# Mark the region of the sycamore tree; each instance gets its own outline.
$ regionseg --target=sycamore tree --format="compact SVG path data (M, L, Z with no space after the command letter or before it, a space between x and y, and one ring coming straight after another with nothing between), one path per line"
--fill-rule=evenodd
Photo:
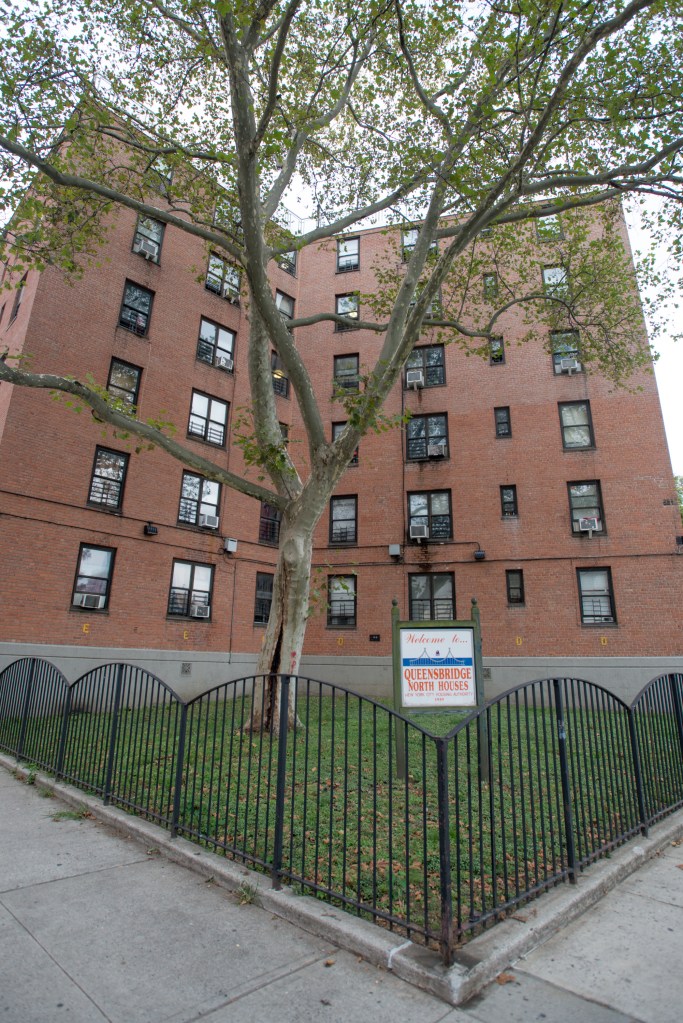
M679 0L363 0L6 0L0 0L2 57L0 65L0 201L5 213L4 259L14 267L6 282L16 282L26 268L55 264L72 276L99 251L117 207L126 207L204 240L208 250L232 261L244 275L249 324L248 356L253 434L242 441L255 473L242 480L171 439L162 424L135 420L84 373L80 380L36 373L9 355L0 365L3 381L75 394L116 430L142 437L212 478L276 506L283 513L272 606L258 671L296 673L307 619L313 532L363 433L384 426L382 407L421 333L428 329L474 353L485 350L502 312L514 307L557 330L581 330L582 362L621 381L650 358L633 283L624 271L616 206L624 196L659 198L654 229L670 229L676 247L683 190L683 11ZM345 318L325 310L285 324L275 304L268 266L282 254L355 231L376 221L389 229L386 259L375 267L377 290L362 297L360 326L382 339L378 361L364 370L360 393L345 396L348 425L334 442L326 440L320 407L296 344L296 327ZM298 470L282 441L269 371L274 347L291 382L308 440L307 470ZM525 252L532 229L544 232L555 247L555 273L542 290ZM293 189L311 198L314 226L298 236L289 231L286 206ZM413 230L404 260L395 256L403 230ZM483 274L493 266L500 286L482 289Z

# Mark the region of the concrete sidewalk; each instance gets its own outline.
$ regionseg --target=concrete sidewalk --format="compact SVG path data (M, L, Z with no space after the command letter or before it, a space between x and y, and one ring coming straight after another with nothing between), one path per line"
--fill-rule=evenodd
M314 900L271 891L261 879L254 904L244 904L226 887L252 886L255 876L160 830L39 775L30 787L0 769L0 1023L97 1023L185 1023L196 1019L212 1023L305 1023L312 1020L328 1023L410 1023L493 1023L542 1020L546 1023L678 1023L683 1013L683 984L680 965L683 948L683 845L679 845L683 822L672 819L657 829L660 836L623 850L588 874L623 873L644 859L643 846L657 842L662 850L586 913L531 952L531 945L579 910L595 882L563 887L535 902L531 908L470 943L456 968L446 972L435 956ZM67 800L90 808L97 817L62 816L67 804L44 794L53 787ZM497 973L499 979L458 1009L447 1004L478 990ZM167 859L169 855L191 864L191 870ZM420 990L400 977L407 977L428 990Z

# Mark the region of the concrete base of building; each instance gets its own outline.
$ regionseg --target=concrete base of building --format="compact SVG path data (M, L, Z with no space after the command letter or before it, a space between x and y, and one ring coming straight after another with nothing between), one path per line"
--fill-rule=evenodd
M156 675L184 699L190 699L220 683L253 675L256 665L256 654L249 653L92 647L86 648L52 644L31 644L0 642L0 670L19 658L33 656L45 658L57 666L70 682L103 663L123 661L134 664ZM553 677L570 677L584 679L605 687L629 704L646 683L662 673L683 672L683 655L674 657L488 657L484 657L485 693L490 698L531 680ZM346 687L374 699L385 701L391 697L393 690L391 657L374 658L308 655L302 658L300 675Z

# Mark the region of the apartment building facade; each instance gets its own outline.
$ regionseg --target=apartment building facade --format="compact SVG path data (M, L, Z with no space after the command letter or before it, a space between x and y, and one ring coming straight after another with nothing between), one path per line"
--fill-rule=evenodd
M403 424L363 438L316 531L311 606L301 672L382 697L391 692L391 605L396 599L402 619L469 618L472 597L480 604L487 692L493 694L527 679L560 674L589 678L627 697L660 671L683 668L681 526L654 376L643 372L627 391L584 369L578 333L546 331L519 345L529 328L521 313L513 309L503 315L486 357L469 356L441 332L426 330L384 408L387 417ZM42 392L1 385L0 390L0 551L0 666L31 652L51 658L72 679L102 661L122 659L146 666L184 695L253 672L269 611L279 526L276 509L205 479L159 450L136 451L136 440L117 437L90 414ZM0 343L29 356L31 370L91 378L148 419L174 423L177 438L233 472L255 476L237 441L249 403L247 360L248 304L235 267L188 234L124 210L117 212L100 262L71 285L57 269L28 272L19 291L5 293L0 320ZM347 417L341 397L357 388L379 353L382 337L353 323L369 313L363 298L377 290L377 266L406 258L415 233L372 229L303 249L272 266L272 284L282 316L295 319L325 310L347 316L348 325L328 321L294 329L296 343L311 375L331 439ZM273 350L272 375L279 415L293 461L306 469L306 444L294 393ZM538 238L538 281L548 284L558 271ZM496 288L495 273L483 274L482 289Z

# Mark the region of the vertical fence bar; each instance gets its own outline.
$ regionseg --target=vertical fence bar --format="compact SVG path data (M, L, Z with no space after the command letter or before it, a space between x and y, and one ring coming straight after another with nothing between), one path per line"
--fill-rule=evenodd
M60 736L56 766L55 775L58 780L62 776L65 753L72 699L72 689L70 686L67 691L60 732Z
M439 836L441 926L440 937L441 953L444 964L449 967L452 962L453 922L450 823L450 813L448 793L448 743L441 738L436 740L437 758L438 818Z
M176 753L176 763L172 817L170 834L171 838L177 837L179 821L185 749L186 724L187 720L187 705L183 702L180 707L180 718L178 742Z
M636 790L638 809L641 825L641 831L644 836L648 836L649 826L649 821L647 815L645 806L643 777L640 756L640 750L635 721L635 713L633 707L628 708L628 717L629 731L635 776Z
M671 673L668 677L672 700L673 704L681 756L683 759L683 709L681 703L681 696L677 682L677 675Z
M116 673L115 690L114 707L113 705L109 749L103 796L103 801L104 805L108 805L110 800L114 761L116 750L117 730L122 688L124 665L118 663Z
M568 872L571 883L576 883L577 877L572 804L567 751L567 741L561 685L560 680L555 678L553 682L557 723L558 745L563 803Z
M282 866L285 791L287 752L289 696L290 677L282 675L280 679L280 714L278 734L278 750L274 831L273 863L271 872L272 886L275 890L279 890L281 886L280 874Z
M22 758L28 723L28 715L32 693L37 659L33 657L31 660L23 708L22 711L21 725L19 739L17 745L16 759L19 760Z

